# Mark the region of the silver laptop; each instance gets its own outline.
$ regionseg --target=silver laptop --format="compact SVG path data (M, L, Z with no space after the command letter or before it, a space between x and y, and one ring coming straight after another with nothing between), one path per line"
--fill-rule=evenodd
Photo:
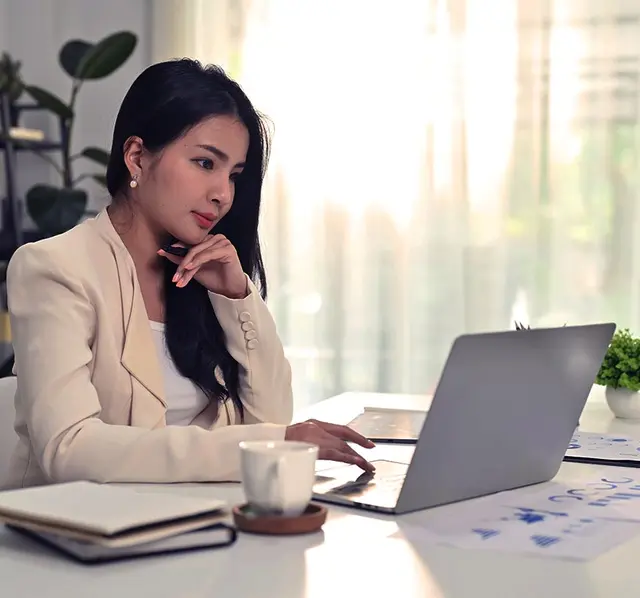
M427 411L372 407L367 407L346 425L375 443L415 444L423 427Z
M400 514L547 481L557 473L615 330L615 323L464 335L454 341L409 464L376 459L376 474L363 473L357 466L341 465L320 472L314 487L314 499L369 510Z

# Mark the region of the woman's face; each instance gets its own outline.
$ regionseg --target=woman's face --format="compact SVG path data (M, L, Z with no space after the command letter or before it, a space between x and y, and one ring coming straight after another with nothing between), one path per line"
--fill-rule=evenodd
M244 124L234 116L217 116L203 121L191 129L183 136L156 155L151 155L143 151L140 158L140 173L137 187L134 192L137 205L154 229L162 234L167 233L188 245L200 244L215 224L230 210L234 199L235 180L242 171L245 163L249 144L249 134Z

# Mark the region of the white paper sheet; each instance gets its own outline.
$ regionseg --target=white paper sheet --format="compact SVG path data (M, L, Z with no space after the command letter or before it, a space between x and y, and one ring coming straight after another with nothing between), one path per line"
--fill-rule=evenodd
M479 549L580 561L592 559L640 535L640 478L618 477L614 480L601 475L583 483L570 486L554 483L515 490L440 508L411 520L410 528L417 524L425 533L424 538L432 542L468 549ZM403 530L411 540L412 530Z
M625 435L608 435L584 431L576 431L573 437L566 453L566 457L576 457L590 459L596 459L622 461L637 461L640 466L640 440L635 439Z
M603 467L597 471L593 478L571 484L555 482L545 484L541 487L537 485L495 495L501 497L500 504L512 506L535 506L536 508L571 512L590 517L640 523L640 475L632 476L618 468ZM628 470L633 474L637 470Z
M592 559L640 534L640 524L591 518L574 513L548 512L540 510L495 505L481 513L469 513L466 518L458 516L444 524L440 521L435 530L428 525L429 532L437 537L441 543L460 548L488 550L568 560L583 561Z

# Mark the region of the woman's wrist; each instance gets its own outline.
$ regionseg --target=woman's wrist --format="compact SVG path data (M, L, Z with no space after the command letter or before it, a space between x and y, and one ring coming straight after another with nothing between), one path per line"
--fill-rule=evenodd
M210 294L219 295L225 297L232 300L241 300L247 298L251 293L249 285L249 279L245 274L244 281L244 286L240 286L240 285L236 288L222 290L216 291L209 290Z

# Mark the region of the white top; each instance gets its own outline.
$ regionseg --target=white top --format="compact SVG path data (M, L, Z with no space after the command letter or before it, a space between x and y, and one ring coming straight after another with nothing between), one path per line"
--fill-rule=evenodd
M161 323L150 321L153 336L164 377L165 389L165 397L167 404L166 421L167 425L189 425L192 421L208 404L209 400L199 387L190 380L179 373L168 351L165 340L165 325Z

